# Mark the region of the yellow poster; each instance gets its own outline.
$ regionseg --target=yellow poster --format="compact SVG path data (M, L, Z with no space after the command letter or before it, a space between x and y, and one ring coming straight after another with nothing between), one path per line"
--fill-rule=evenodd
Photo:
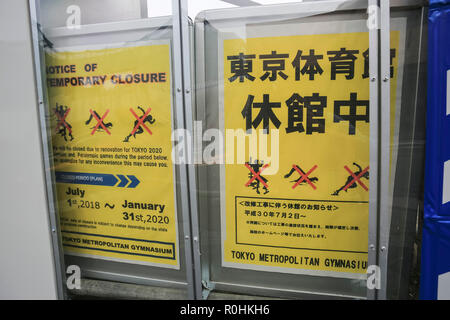
M223 40L223 94L224 130L244 130L247 136L257 133L257 140L268 140L267 154L245 152L245 163L226 163L223 171L225 196L222 200L223 266L292 273L322 271L330 273L364 274L367 268L370 160L369 155L369 44L367 32L288 36ZM399 39L399 32L393 31L391 35L391 129L394 129ZM230 145L231 135L226 134L226 155L239 153L237 142Z
M50 48L46 53L46 77L48 92L50 130L52 135L54 169L62 240L66 253L110 260L175 268L179 268L179 257L174 169L171 158L172 145L171 141L172 123L170 47L168 42L139 43L133 46L73 48L55 50Z

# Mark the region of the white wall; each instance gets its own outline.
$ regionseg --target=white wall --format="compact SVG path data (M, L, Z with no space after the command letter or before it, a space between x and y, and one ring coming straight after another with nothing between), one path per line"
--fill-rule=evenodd
M37 109L37 102L33 66L28 4L28 0L0 0L0 218L0 299L56 299L56 287L46 200Z

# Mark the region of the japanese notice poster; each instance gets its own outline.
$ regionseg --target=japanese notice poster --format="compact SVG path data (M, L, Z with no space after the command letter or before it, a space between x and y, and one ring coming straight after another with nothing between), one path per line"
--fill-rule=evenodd
M179 261L174 169L171 158L172 111L170 49L168 41L140 42L131 46L122 46L49 49L46 53L46 77L53 150L53 158L62 241L66 253L117 261L174 268L179 268Z
M358 279L367 270L370 159L369 154L370 140L369 105L369 43L368 32L350 32L348 33L295 35L223 40L223 129L244 130L247 136L257 131L259 140L265 136L272 151L271 144L278 143L279 157L277 164L267 156L245 154L245 163L226 163L221 173L225 194L221 202L222 230L222 264L226 267L293 273L319 274ZM394 134L395 128L400 31L391 31L391 130ZM226 154L231 145L226 141Z

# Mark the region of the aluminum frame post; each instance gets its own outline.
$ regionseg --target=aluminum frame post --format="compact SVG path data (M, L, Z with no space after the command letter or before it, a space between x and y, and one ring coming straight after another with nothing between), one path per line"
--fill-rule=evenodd
M367 25L369 29L369 61L370 83L369 85L370 99L370 164L371 178L369 182L369 228L368 251L368 266L378 266L378 200L378 183L379 149L379 85L378 66L379 20L379 0L368 0L368 19L372 19L371 21L375 20L375 25L370 25L368 20ZM371 289L367 286L367 299L374 301L377 297L376 287ZM378 272L376 268L374 272Z
M46 105L47 107L46 95L43 88L43 75L41 69L41 63L44 59L41 54L39 42L39 5L38 0L29 0L29 4L31 31L34 60L35 78L37 91L38 107L41 141L41 148L43 156L43 166L47 195L47 204L49 220L50 236L52 242L57 294L58 299L67 299L64 254L62 244L58 217L56 208L55 193L53 182L54 180L51 172L52 160L48 157L50 148L49 141L50 141L46 123Z
M390 114L390 17L390 0L382 0L380 3L380 62L381 90L380 121L381 125L380 158L380 187L379 246L378 250L379 258L379 264L381 272L380 277L380 288L378 294L378 299L387 299L387 280L389 237L390 230L391 192L390 178L391 166L390 156L391 150L390 139L391 135L390 128L391 119Z
M187 159L188 163L179 165L180 171L181 181L185 181L186 192L182 194L183 226L185 238L186 268L186 272L188 288L188 299L201 299L202 295L200 257L200 253L198 229L198 209L196 193L196 182L195 167L193 163L194 155L194 142L184 138L183 142L188 153ZM176 89L177 121L177 128L185 128L192 138L192 126L193 121L192 104L192 89L191 84L189 22L187 11L187 4L186 0L172 0L173 15L174 49L174 58L175 70L181 70L175 76Z

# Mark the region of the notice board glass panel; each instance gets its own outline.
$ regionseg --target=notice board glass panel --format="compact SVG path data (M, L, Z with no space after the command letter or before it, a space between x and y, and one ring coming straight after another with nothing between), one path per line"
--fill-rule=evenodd
M172 15L147 17L147 12L139 12L124 19L113 20L116 10L105 8L101 20L112 22L82 24L76 17L77 10L87 16L94 8L84 3L82 7L72 6L66 26L54 27L39 26L42 78L45 108L45 129L49 153L45 159L51 172L56 211L58 215L61 241L64 248L66 265L76 264L81 267L82 277L177 288L184 295L187 287L183 231L183 216L180 203L180 190L186 187L186 181L180 181L180 168L172 162L172 131L176 128L177 120L175 92L176 71ZM38 13L39 21L50 21L48 4ZM97 11L91 18L99 16Z
M418 278L420 267L420 257L419 250L421 243L421 226L423 207L423 196L425 141L426 81L426 53L427 41L426 8L407 8L401 9L391 8L391 21L398 17L406 17L407 25L407 30L405 42L405 56L403 72L403 83L401 97L402 112L398 114L400 125L397 132L392 133L393 137L390 142L391 153L396 155L396 160L390 172L389 189L389 202L388 218L389 226L380 225L380 231L388 235L388 247L386 299L406 299L417 298L419 285ZM395 28L392 24L390 30ZM393 95L391 86L391 96Z

